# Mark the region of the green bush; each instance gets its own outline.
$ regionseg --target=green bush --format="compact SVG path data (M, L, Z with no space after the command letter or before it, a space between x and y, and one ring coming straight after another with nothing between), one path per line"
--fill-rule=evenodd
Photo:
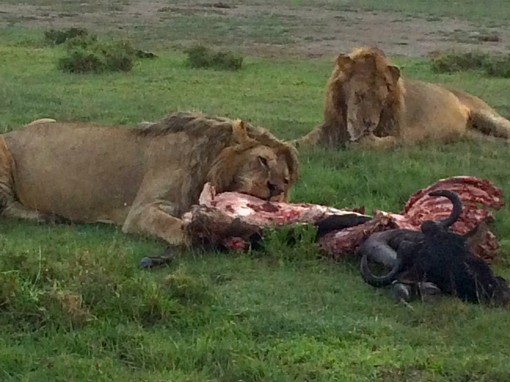
M67 55L59 59L58 64L58 68L63 71L71 73L84 73L93 72L97 73L102 72L106 69L106 65L103 58L95 53L91 52L81 49L76 49L67 53Z
M241 69L243 62L243 57L232 52L228 51L216 51L201 45L197 45L187 50L187 59L188 65L194 68L213 68L223 70L237 70Z
M434 71L440 73L450 73L459 71L474 70L481 70L487 75L493 77L499 77L510 78L510 55L490 54L475 51L469 52L464 52L448 51L446 52L436 53L432 58L431 64Z
M80 37L78 38L69 40L66 47L66 55L58 60L58 65L59 69L70 73L100 73L106 71L120 71L127 72L132 69L135 56L135 50L129 43L120 41L108 42L101 42Z
M448 73L469 70L477 70L483 68L485 60L487 59L487 54L475 51L471 52L465 52L447 51L436 54L432 59L431 65L434 71L440 73Z
M510 78L510 55L498 55L486 60L484 64L484 69L487 75L494 77Z

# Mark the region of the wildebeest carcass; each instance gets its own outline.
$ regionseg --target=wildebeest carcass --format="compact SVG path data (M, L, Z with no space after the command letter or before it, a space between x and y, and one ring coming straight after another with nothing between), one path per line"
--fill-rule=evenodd
M457 193L447 190L438 190L428 194L432 196L442 196L447 198L454 204L450 215L444 220L426 220L421 225L421 231L402 229L395 229L374 233L360 246L361 262L360 270L363 278L367 283L375 287L392 285L398 297L408 301L413 293L420 292L424 286L432 287L436 286L440 292L456 296L463 300L475 303L479 302L497 305L508 305L510 301L510 286L504 278L496 276L485 261L471 252L470 248L483 231L484 227L479 226L463 235L451 232L450 228L457 220L462 212L462 203ZM392 267L387 274L379 276L374 274L368 266L369 260Z
M426 220L443 220L450 214L451 204L446 198L429 197L428 193L441 189L455 191L461 198L463 205L463 213L450 229L454 232L464 234L481 224L495 220L490 210L499 210L504 204L502 191L488 180L470 176L459 176L444 179L416 192L409 198L401 212L395 213L377 210L373 211L373 216L365 215L364 208L353 209L338 209L321 205L306 203L284 203L270 202L243 194L229 192L217 194L212 186L206 183L198 203L182 216L185 229L194 243L200 246L206 244L232 250L245 250L251 247L253 240L258 241L263 236L265 227L280 227L290 224L311 224L317 227L317 246L321 253L337 260L354 254L362 243L374 233L398 228L412 231L409 235L413 235L420 230L421 223ZM490 262L499 252L499 243L494 234L487 228L477 235L480 239L471 247L474 254Z

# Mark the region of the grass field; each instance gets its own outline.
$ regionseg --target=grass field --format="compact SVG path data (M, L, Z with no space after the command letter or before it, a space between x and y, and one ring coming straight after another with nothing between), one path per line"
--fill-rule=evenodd
M74 226L40 226L24 222L0 220L0 381L460 381L510 381L510 324L507 311L470 305L445 297L434 303L412 303L413 309L395 304L386 290L375 290L361 282L354 260L337 262L318 258L315 248L306 242L292 248L282 248L275 239L265 251L244 254L192 253L169 267L152 271L138 270L138 261L144 256L160 253L164 246L158 241L123 234L117 229L102 225ZM248 120L268 128L281 138L296 138L321 121L323 90L331 69L332 58L304 59L247 57L245 67L237 73L187 68L183 53L161 50L159 59L139 61L129 74L73 75L60 73L54 65L62 50L41 45L42 30L13 26L0 29L0 131L6 132L39 117L132 125L144 120L153 120L179 109L191 109ZM411 193L441 178L456 175L474 175L490 179L510 195L509 146L503 143L465 141L442 147L429 146L380 152L314 150L301 156L302 178L293 192L294 200L328 204L334 206L399 211ZM406 76L454 84L484 98L504 115L510 118L510 80L487 78L476 72L441 75L433 74L426 60L398 58ZM497 213L495 230L504 249L494 265L499 273L510 277L510 210L507 206ZM459 8L459 16L468 18L475 12L492 19L498 12L471 1ZM360 6L394 11L402 1L362 2ZM403 12L425 11L419 1L410 1ZM444 16L456 15L445 9Z

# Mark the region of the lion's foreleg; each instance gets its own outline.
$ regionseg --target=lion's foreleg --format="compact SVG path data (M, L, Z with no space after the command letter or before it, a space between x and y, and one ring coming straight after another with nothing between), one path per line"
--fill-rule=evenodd
M299 149L311 147L319 145L323 141L324 133L322 125L320 125L305 135L297 139L290 141L294 146Z
M183 224L182 220L171 215L172 207L163 203L154 203L133 209L129 214L121 230L126 233L135 233L146 234L157 237L166 241L171 245L178 246L188 246L188 241L183 228Z
M397 146L399 142L398 141L397 137L394 136L378 137L373 134L371 134L361 138L357 141L350 144L356 147L367 148L378 148L382 149L391 148Z

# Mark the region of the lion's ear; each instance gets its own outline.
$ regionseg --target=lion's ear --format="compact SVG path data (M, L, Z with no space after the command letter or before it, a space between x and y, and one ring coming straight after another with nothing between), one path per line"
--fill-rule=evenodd
M397 82L401 75L400 70L397 66L389 65L388 68L389 71L392 79L395 82Z
M246 126L246 122L240 119L233 121L232 126L232 130L233 136L236 141L241 144L245 143L250 140L249 139L249 138Z
M352 67L354 62L353 61L347 54L341 53L337 56L336 62L339 68L343 71L349 71Z

